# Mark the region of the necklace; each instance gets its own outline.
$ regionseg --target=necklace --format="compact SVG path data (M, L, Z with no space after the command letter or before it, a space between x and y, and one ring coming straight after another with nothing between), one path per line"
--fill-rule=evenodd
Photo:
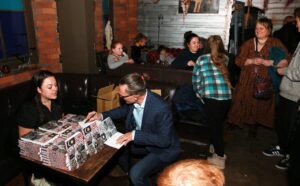
M265 44L267 40L263 41L265 42L259 42L261 41L257 40L258 44L262 45L266 45Z

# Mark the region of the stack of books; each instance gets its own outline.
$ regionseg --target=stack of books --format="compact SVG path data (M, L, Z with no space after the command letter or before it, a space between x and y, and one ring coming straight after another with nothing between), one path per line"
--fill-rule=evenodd
M73 170L77 168L87 160L88 156L100 152L106 141L118 132L111 118L107 118L102 121L84 122L85 117L72 114L68 114L58 121L51 121L39 127L37 130L30 132L19 139L20 155L31 158L42 162L42 164L65 170Z
M53 141L58 137L58 134L38 129L39 130L32 131L22 136L19 141L20 153L21 155L25 156L30 157L35 160L40 160L39 155L40 148L47 145Z

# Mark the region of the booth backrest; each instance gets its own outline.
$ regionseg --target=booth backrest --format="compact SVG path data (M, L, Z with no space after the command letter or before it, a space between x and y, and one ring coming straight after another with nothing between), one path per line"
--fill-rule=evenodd
M177 86L187 84L191 84L192 74L192 72L187 70L181 70L175 69L168 67L164 67L159 65L143 64L145 65L135 64L125 64L114 70L109 70L107 71L107 75L113 77L119 77L119 78L127 74L135 72L142 73L146 73L150 76L150 80L165 83L171 83Z
M152 50L148 52L147 55L147 63L150 64L156 64L157 62L158 59L159 61L159 55L160 55L158 50ZM174 57L175 57L181 52L182 52L183 49L179 48L168 48L167 47L166 52L170 54Z
M106 74L83 74L61 73L56 74L59 90L58 101L61 105L65 114L69 113L80 114L84 115L93 110L97 109L96 98L99 88L112 84L118 84L120 78L126 74L134 72L144 72L149 74L151 78L147 85L149 89L161 89L162 97L169 100L178 85L191 84L191 72L182 70L178 70L166 68L162 68L161 66L147 65L123 65L123 66L114 71L110 71ZM4 170L7 166L9 167L14 165L7 165L7 162L13 162L8 160L15 156L17 157L18 153L17 141L18 139L18 127L16 121L16 114L21 105L24 103L31 93L31 83L29 81L9 87L3 88L0 89L0 119L1 123L0 138L0 169ZM3 178L10 178L10 175L4 173ZM0 184L6 180L0 180Z

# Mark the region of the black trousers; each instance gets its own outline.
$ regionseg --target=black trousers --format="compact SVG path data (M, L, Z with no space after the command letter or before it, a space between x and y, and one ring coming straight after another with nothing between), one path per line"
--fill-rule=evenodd
M223 124L227 114L230 104L231 100L218 100L206 98L204 98L204 110L206 115L206 119L208 123L210 129L211 137L211 142L214 147L215 151L215 153L219 156L223 156L224 154L224 133Z
M299 117L296 123L294 123L293 132L293 137L291 138L289 142L290 156L290 166L288 171L289 185L292 186L299 186L300 184L300 147L300 116L297 117Z
M279 98L279 102L277 112L277 118L275 122L275 128L278 139L278 144L283 151L284 153L288 154L290 153L289 144L289 140L290 136L291 128L295 122L297 116L298 108L298 103L287 99L281 96Z

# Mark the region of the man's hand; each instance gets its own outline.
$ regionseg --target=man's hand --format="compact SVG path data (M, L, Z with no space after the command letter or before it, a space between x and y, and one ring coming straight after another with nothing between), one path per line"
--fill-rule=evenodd
M103 117L102 119L102 114L100 113L95 112L97 111L91 111L93 112L89 112L85 120L85 122L91 122L96 120L100 120L101 119L102 121Z
M126 133L118 138L117 141L118 144L124 144L125 147L129 142L133 141L132 140L132 132L127 132L129 133Z

